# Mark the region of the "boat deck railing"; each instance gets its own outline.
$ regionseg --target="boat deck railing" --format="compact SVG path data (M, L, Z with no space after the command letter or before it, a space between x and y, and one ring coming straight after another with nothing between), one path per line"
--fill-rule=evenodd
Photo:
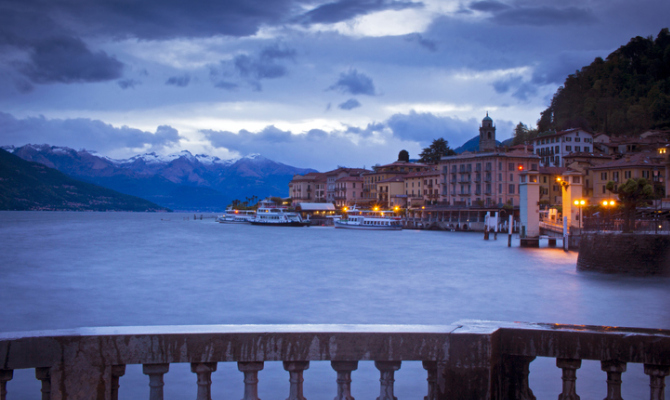
M664 398L665 377L670 373L670 331L596 326L461 321L455 324L439 326L399 325L236 325L96 328L0 334L0 400L11 399L11 381L14 370L32 368L42 384L42 399L73 400L116 400L126 365L140 363L150 385L150 400L163 400L163 378L173 363L190 363L191 371L196 374L197 400L211 400L211 375L218 363L235 362L244 376L244 400L257 400L258 384L265 362L281 361L290 378L286 391L289 400L303 400L303 372L314 362L330 362L333 370L335 400L351 400L351 383L359 361L373 360L380 375L380 400L394 400L394 375L405 361L421 361L427 377L425 399L535 399L529 384L529 366L536 357L552 357L562 372L562 392L559 399L578 399L575 380L583 360L598 360L606 377L607 399L621 399L621 377L628 363L644 363L644 371L649 377L649 392L638 396L659 400Z

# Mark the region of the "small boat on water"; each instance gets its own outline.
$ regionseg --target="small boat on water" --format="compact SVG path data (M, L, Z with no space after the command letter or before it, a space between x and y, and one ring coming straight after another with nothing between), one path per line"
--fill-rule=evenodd
M236 224L249 223L251 219L255 216L256 212L255 210L239 210L227 209L224 215L222 215L217 218L217 222L224 223L234 223Z
M303 221L298 213L288 211L284 208L280 207L260 207L253 218L251 218L249 222L253 225L276 226L282 226L301 227L310 226L310 221Z
M396 217L393 211L363 210L359 210L354 207L348 211L346 216L338 220L334 221L335 228L346 229L375 230L402 230L401 217Z

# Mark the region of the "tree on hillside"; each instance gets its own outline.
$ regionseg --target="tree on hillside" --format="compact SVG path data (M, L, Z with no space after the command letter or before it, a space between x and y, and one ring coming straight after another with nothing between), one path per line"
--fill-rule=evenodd
M419 154L420 158L419 161L423 163L432 164L437 164L441 158L440 157L453 155L457 154L448 146L448 141L442 138L438 138L440 139L435 139L429 147L423 149L423 151Z
M398 161L410 162L409 161L409 153L405 150L401 150L399 153L398 157Z
M615 135L644 132L649 129L670 129L670 31L665 27L659 33L656 39L652 37L636 37L612 53L604 60L598 57L589 65L566 77L564 84L556 91L548 108L542 112L538 124L539 131L556 130L579 127Z
M624 232L630 232L634 229L635 214L637 206L646 206L649 200L656 198L654 186L650 182L643 178L631 178L621 185L618 186L614 181L609 181L606 185L606 189L611 192L618 195L620 201L623 206L624 218Z
M513 133L513 137L512 146L529 143L530 144L538 135L538 129L529 129L529 127L521 122L519 122L515 128Z

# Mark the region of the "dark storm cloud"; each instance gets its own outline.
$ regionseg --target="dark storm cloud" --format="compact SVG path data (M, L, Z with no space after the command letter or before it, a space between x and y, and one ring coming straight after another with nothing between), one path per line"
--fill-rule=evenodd
M351 126L347 128L346 133L352 133L358 136L365 138L372 136L374 133L383 131L386 127L386 125L382 123L370 123L364 128L355 127Z
M97 82L117 79L121 77L123 69L123 64L103 51L91 52L82 40L71 37L59 37L40 41L34 44L30 51L29 62L20 64L20 69L33 83L50 83L59 82L63 83L86 82Z
M348 20L360 15L364 15L375 12L387 10L400 10L410 8L418 8L423 7L423 3L418 3L406 1L368 0L341 0L324 4L298 17L297 21L304 24L317 23L335 23Z
M218 64L209 66L210 74L210 78L215 87L229 90L233 90L238 88L240 84L230 81L234 78L247 83L254 90L258 91L262 90L261 81L268 79L275 79L283 77L287 75L289 71L284 62L289 61L295 61L296 53L295 49L276 43L263 48L256 54L241 54L235 57L232 62L222 61Z
M130 79L122 79L118 81L117 82L117 83L122 89L135 88L136 86L141 84L141 82L133 79L128 78Z
M491 12L495 12L505 10L510 8L510 6L506 4L496 1L488 0L483 1L477 1L470 4L470 9L478 11Z
M426 49L436 53L437 49L437 44L435 41L428 39L424 38L421 34L415 33L417 34L411 34L407 36L407 40L411 42L415 42Z
M504 25L531 25L538 26L557 25L580 24L588 24L598 21L591 9L573 6L557 7L553 5L539 5L529 6L523 5L511 6L507 4L493 0L470 2L469 9L477 11L493 13L491 20L496 23Z
M413 141L418 142L423 146L429 145L434 139L443 138L454 144L462 143L474 136L478 134L478 123L473 119L465 121L456 118L446 117L440 117L430 113L418 113L411 110L409 114L396 114L391 116L387 122L388 127L392 130L394 136L406 141Z
M345 110L351 110L355 108L361 107L361 103L357 100L352 98L338 105L338 108Z
M341 92L356 95L362 94L371 96L375 95L375 88L372 79L363 73L359 73L356 69L351 69L345 73L341 73L337 82L328 88L330 90L337 90Z
M169 78L165 83L166 85L170 85L180 87L185 87L189 85L191 79L189 74L183 74L185 75L174 76Z
M177 130L169 126L163 125L158 127L155 134L125 126L118 128L101 121L81 118L73 119L48 119L42 116L18 119L10 114L0 112L0 143L6 144L21 145L29 143L44 143L69 147L94 149L98 151L107 151L126 148L139 148L147 145L156 150L176 144L181 138Z

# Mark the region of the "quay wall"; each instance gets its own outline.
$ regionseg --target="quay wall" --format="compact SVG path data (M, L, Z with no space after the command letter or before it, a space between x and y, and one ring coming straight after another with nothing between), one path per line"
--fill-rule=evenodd
M659 275L670 276L670 236L666 235L652 234L599 233L598 233L584 233L581 238L577 265L577 269L583 271L592 271L608 273L616 273L640 275Z

